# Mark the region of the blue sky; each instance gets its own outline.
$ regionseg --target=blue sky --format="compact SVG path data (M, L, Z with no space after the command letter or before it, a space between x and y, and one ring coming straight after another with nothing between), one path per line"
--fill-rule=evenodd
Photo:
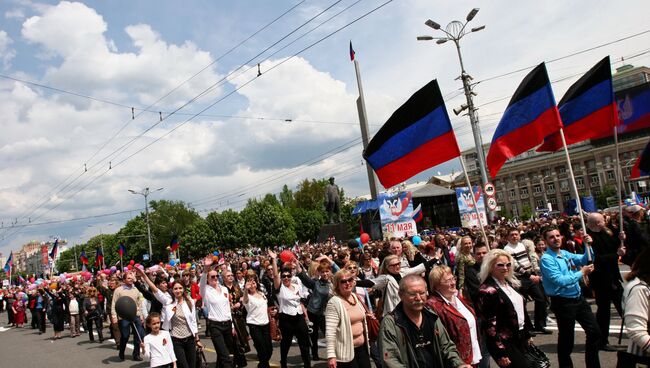
M644 17L650 9L645 1L512 2L395 0L294 58L295 53L380 5L381 1L125 1L58 2L54 1L4 0L0 4L0 74L95 98L87 99L0 77L0 109L3 113L0 141L0 218L5 228L0 230L0 252L7 253L29 240L44 241L55 235L78 243L100 232L114 232L136 212L57 224L8 228L17 219L17 225L73 219L142 208L142 197L129 194L128 189L165 187L150 198L190 201L204 215L211 210L240 209L247 198L278 192L284 182L293 187L303 178L335 176L350 196L367 193L355 104L357 92L354 70L348 56L348 42L352 40L360 62L370 123L373 132L414 92L434 77L438 79L462 150L473 145L467 116L456 117L450 111L464 102L458 79L459 66L454 46L415 41L418 35L436 35L424 22L428 17L444 25L455 19L463 19L472 7L482 8L471 24L487 28L461 40L466 69L479 83L475 89L483 140L488 143L509 98L526 71L494 79L485 79L554 59L547 65L557 100L577 78L605 55L611 55L615 68L623 64L648 65L650 33L629 37L650 30ZM330 6L328 10L256 59L257 54ZM296 8L227 55L222 55L292 7ZM449 171L458 164L454 161L423 173L416 178ZM162 100L157 100L208 65L207 69ZM154 104L150 113L136 110L137 118L132 121L130 107L142 108ZM192 103L184 105L215 83L219 87ZM193 114L213 104L203 115L187 120ZM258 62L263 76L256 77ZM341 146L349 148L332 156ZM160 110L165 118L158 125ZM606 44L591 51L578 52Z

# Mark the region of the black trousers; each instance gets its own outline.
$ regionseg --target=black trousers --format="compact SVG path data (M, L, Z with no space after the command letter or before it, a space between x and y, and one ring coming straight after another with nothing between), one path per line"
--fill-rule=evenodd
M272 356L273 350L272 342L270 334L270 328L269 324L263 325L258 325L248 324L250 335L253 341L253 344L257 353L259 363L258 366L260 368L270 368L269 362Z
M87 318L85 319L86 324L85 326L87 331L89 335L89 339L90 341L94 341L93 327L93 323L95 325L99 338L100 342L103 342L103 324L100 316L99 315L95 315L95 316Z
M364 345L354 348L354 357L352 361L348 362L337 362L337 368L371 368L370 362L370 358L368 353L368 349L365 344Z
M281 313L279 315L279 325L282 335L280 346L281 346L281 367L283 368L287 367L287 358L289 350L291 346L293 337L296 337L300 350L303 363L305 368L311 368L311 359L309 349L310 344L308 330L304 317L300 314L292 316Z
M556 318L558 329L558 355L559 367L564 368L572 368L573 364L571 359L571 355L574 343L575 322L578 322L586 334L586 341L585 364L587 368L600 368L600 364L598 352L601 345L601 333L595 318L590 307L584 298L582 296L575 298L551 297L551 309L554 313Z
M536 284L527 277L519 278L521 282L520 292L534 301L534 325L535 329L540 329L546 326L547 308L546 298L541 287L541 283Z
M228 346L233 346L232 335L232 321L220 322L208 320L208 327L210 331L210 337L217 355L217 368L233 368L233 363Z
M319 330L325 334L325 320L324 315L320 314L316 314L308 311L308 315L309 319L313 324L312 328L312 332L310 335L311 344L312 358L315 359L318 355L318 344Z
M36 316L38 328L41 333L45 333L46 331L46 311L42 309L38 310L37 311Z
M31 320L31 329L37 329L38 327L37 315L38 311L34 308L30 308Z
M616 310L621 317L623 316L622 305L622 301L623 287L619 281L614 281L610 282L604 282L600 285L592 284L592 290L594 291L596 304L597 306L596 319L602 335L602 345L608 344L608 340L611 314L610 310L612 302Z
M193 335L186 338L177 338L172 336L172 340L174 352L177 359L177 368L195 368L196 362L196 343Z

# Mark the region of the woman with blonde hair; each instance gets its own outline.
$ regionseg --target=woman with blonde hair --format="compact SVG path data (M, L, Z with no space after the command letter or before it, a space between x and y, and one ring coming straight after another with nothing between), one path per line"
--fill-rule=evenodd
M464 284L465 280L466 268L472 266L476 263L472 254L473 246L473 239L469 236L464 236L458 240L458 253L456 259L457 287L462 292L464 292Z
M500 249L492 249L483 259L479 277L482 283L479 289L479 303L482 314L482 327L489 353L499 366L513 368L528 367L530 363L525 357L525 353L532 342L530 331L532 326L526 312L524 298L515 289L520 286L519 280L514 275L514 259L507 251Z
M94 343L93 323L96 327L99 338L99 342L103 343L103 323L100 311L100 303L98 297L98 292L96 288L91 286L86 289L86 297L83 304L84 310L84 315L86 323L86 330L89 334L89 340Z
M349 367L370 368L369 342L366 319L366 311L361 300L357 296L354 291L356 284L356 274L348 270L344 269L337 272L333 279L333 297L329 299L325 312L327 350L328 368Z

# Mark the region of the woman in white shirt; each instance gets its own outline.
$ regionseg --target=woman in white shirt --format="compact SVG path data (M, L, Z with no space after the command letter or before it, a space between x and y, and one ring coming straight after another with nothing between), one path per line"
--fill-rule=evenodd
M268 302L266 296L258 290L259 281L256 275L248 275L244 287L245 290L242 298L243 304L247 311L246 320L253 343L258 356L258 368L270 368L269 362L271 358L273 350L270 329L268 311Z
M349 367L370 368L369 343L366 320L366 310L354 291L356 282L356 273L343 269L336 273L333 280L334 295L328 302L325 313L328 368L345 368Z
M268 253L272 261L273 269L274 288L277 295L277 299L279 306L279 323L282 336L281 343L281 358L280 362L282 368L287 367L287 357L294 336L296 337L300 349L304 367L311 368L310 343L308 329L304 316L303 307L301 303L300 288L292 282L293 275L289 269L283 269L281 275L278 271L277 256L274 252L270 251Z
M629 340L627 352L637 356L650 357L650 334L648 330L648 323L650 320L650 251L645 250L636 259L632 266L630 273L626 277L627 283L624 290L624 320L627 328Z

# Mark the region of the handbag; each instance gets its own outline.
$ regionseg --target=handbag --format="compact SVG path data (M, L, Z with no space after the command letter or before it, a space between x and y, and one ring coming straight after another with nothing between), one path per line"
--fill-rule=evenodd
M368 338L370 343L374 343L378 339L379 333L379 329L380 325L379 321L371 311L368 308L364 302L357 298L357 299L363 306L365 310L365 316L367 328Z
M650 364L650 357L642 356L638 356L633 354L626 351L617 351L617 363L616 368L636 368L638 363L647 366Z
M531 343L528 347L524 355L529 363L529 367L534 368L547 368L551 367L550 358L549 360L548 356L535 345Z
M203 349L197 348L196 351L196 359L195 368L208 368L208 364L207 360L203 351Z

